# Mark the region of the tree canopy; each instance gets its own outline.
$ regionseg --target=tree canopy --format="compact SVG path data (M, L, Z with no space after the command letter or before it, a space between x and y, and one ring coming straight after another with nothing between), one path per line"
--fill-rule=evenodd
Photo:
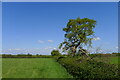
M53 50L51 53L52 56L60 56L62 54L57 50Z
M94 38L94 33L93 28L95 28L96 22L95 20L86 18L80 19L79 17L76 19L70 19L69 22L68 22L66 27L62 29L64 30L62 31L65 31L66 32L64 36L65 38L65 40L60 44L59 48L62 48L63 51L70 51L72 54L72 56L75 56L76 51L81 51L80 49L84 48L83 47L83 46L87 46L91 47L93 36Z

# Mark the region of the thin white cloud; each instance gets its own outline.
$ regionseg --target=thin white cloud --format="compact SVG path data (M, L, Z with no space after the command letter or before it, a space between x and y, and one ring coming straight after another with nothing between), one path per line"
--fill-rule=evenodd
M15 50L21 50L17 48L16 48Z
M44 41L40 40L38 40L38 43L44 43Z
M96 37L92 39L96 41L98 40L101 40L100 37Z
M57 50L57 48L52 48L55 50Z
M117 49L118 49L118 46L114 47Z
M57 49L55 47L47 46L48 47L38 48L15 48L9 49L5 49L1 52L4 54L8 53L13 54L11 53L16 54L25 54L29 53L33 54L37 54L50 55L52 50Z
M46 40L50 43L52 43L54 41L52 40Z

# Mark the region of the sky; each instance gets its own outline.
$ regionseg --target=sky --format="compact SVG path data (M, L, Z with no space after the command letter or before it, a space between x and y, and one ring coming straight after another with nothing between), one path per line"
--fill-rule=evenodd
M66 26L66 25L69 19L74 19L78 18L76 17L93 19L97 21L96 28L94 29L96 37L94 41L93 42L93 50L98 47L101 47L103 52L116 52L118 48L118 3L116 2L3 2L2 5L2 43L3 53L14 53L12 54L21 53L31 53L36 54L34 53L45 54L50 54L51 50L56 49L59 45L65 38L64 37L65 32L61 30Z
M72 1L77 2L118 2L120 0L2 0L2 2L74 2Z

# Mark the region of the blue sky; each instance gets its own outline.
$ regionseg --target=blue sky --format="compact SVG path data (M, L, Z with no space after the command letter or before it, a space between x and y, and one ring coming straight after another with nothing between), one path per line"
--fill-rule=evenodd
M2 2L118 2L120 0L2 0Z
M12 3L14 2L7 3L9 2L4 2L2 5L2 9L3 17L2 22L3 20L3 36L3 51L7 53L15 53L19 52L22 53L27 52L31 53L50 54L50 51L58 46L64 39L64 33L62 30L66 25L69 19L76 19L77 17L84 18L86 17L92 19L96 20L97 22L96 28L94 29L95 33L95 34L99 39L100 40L93 41L93 48L100 46L102 47L104 51L106 50L117 51L118 41L118 7L117 2L101 2L103 3L97 2L76 2L78 3L73 2L69 3L65 2L59 3L52 2L48 3L40 2L18 2Z

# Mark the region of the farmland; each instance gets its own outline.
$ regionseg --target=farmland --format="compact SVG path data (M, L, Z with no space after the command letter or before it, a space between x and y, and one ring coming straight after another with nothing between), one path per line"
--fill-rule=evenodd
M61 65L60 66L61 62L61 58L57 63L56 60L53 58L3 58L2 61L2 77L5 78L74 78L71 76L73 76L72 74L70 75L68 70L64 68L67 68L65 67ZM72 69L73 67L73 70L78 68L76 67L79 66L75 64L77 64L81 65L81 64L86 66L85 70L86 69L87 71L87 67L88 65L91 66L90 72L93 69L92 66L95 66L95 64L97 64L99 64L95 62L90 60L90 62L87 62L87 65L86 62L87 61L83 59L82 63L79 63L80 60L78 59L81 57L68 58L70 57L66 58L68 57L62 59L62 63L64 63L72 66L74 66L70 68ZM108 64L113 64L117 65L118 64L118 60L120 57L116 57L118 56L114 57L94 57L93 60L100 62L104 62ZM89 63L93 62L93 65L89 64ZM98 65L96 65L96 67L96 68L100 66ZM104 67L103 69L108 69ZM105 65L108 66L109 68L109 65ZM79 75L78 75L79 77L81 76ZM71 61L76 61L74 62ZM89 72L89 67L88 70ZM60 61L60 64L59 63ZM102 69L102 66L101 67ZM83 68L84 70L84 67Z
M71 76L66 72L65 68L64 68L53 59L49 58L3 58L2 61L2 77L5 78L71 78Z

